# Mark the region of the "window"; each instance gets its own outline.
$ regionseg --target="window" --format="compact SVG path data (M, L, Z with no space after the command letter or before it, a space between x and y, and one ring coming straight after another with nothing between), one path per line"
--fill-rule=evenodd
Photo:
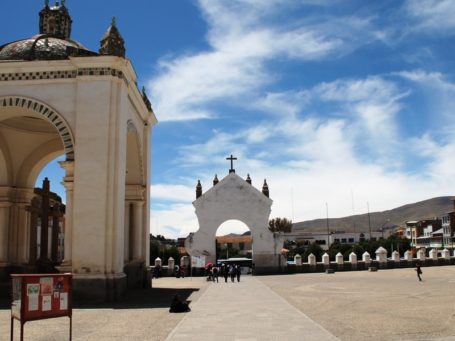
M354 241L355 243L354 238L349 238L349 243L354 243Z
M346 238L342 238L341 241L341 243L346 243L347 241L347 239Z

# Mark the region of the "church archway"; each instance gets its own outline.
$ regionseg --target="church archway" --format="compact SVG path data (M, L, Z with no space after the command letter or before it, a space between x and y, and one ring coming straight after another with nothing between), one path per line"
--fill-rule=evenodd
M193 203L199 223L199 230L189 235L185 242L185 246L190 256L205 256L206 262L215 262L216 253L214 240L218 227L226 221L233 220L241 221L251 229L251 234L254 241L253 264L255 264L255 274L273 273L281 271L280 266L283 262L280 253L283 243L282 237L271 232L268 228L268 222L271 210L272 201L268 196L268 187L265 182L262 192L253 187L249 175L246 180L239 177L232 168L229 174L220 181L215 177L212 188L202 195L202 187L199 181L196 190L196 199Z
M148 238L143 238L149 234L146 228L147 224L146 199L146 182L144 174L144 170L143 149L139 133L132 120L128 120L127 124L126 141L126 159L125 182L125 189L124 242L124 260L125 272L128 277L128 285L131 287L139 287L142 279L137 269L143 269L145 272L146 264L145 259L149 258L149 249Z
M19 96L9 96L7 97L0 97L0 111L3 122L11 118L21 116L32 118L32 117L45 119L56 129L64 147L67 162L68 161L74 161L74 141L72 132L65 120L57 111L44 103L35 99Z
M51 107L37 100L18 96L0 97L0 173L0 194L2 198L0 205L0 262L2 266L0 270L0 279L7 271L5 267L22 268L33 272L37 256L36 252L37 234L35 229L40 223L37 207L42 205L35 187L36 179L43 168L51 161L63 154L67 162L74 162L74 146L72 134L65 120ZM52 198L51 208L63 207L61 199ZM56 246L54 244L52 256L56 259Z

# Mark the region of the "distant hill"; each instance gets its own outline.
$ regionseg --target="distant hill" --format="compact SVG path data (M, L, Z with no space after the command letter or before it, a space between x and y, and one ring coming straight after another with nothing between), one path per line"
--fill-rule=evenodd
M438 197L415 203L405 205L394 209L381 212L370 212L370 219L371 227L373 231L379 230L383 225L385 229L397 226L404 226L405 221L414 220L422 220L436 217L440 218L447 213L454 210L452 200L453 196L445 196L443 197ZM329 218L329 226L331 231L362 232L368 232L369 228L368 219L368 214L362 214L338 218ZM326 218L293 223L293 232L304 230L307 232L327 231Z

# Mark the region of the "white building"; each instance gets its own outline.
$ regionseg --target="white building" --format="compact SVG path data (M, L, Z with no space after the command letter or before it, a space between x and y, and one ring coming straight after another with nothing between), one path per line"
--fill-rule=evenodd
M30 38L16 41L0 46L0 277L7 278L10 269L30 266L31 239L30 234L30 215L26 208L34 197L33 189L38 175L44 166L59 155L64 155L66 159L59 164L66 171L63 181L66 191L66 207L64 249L64 261L58 269L75 273L73 285L75 296L107 300L114 299L124 293L127 285L141 284L142 278L131 278L142 271L127 271L132 268L146 271L149 259L149 221L150 155L151 128L157 121L145 93L138 90L136 82L137 78L131 63L125 56L123 40L114 21L104 35L98 52L90 51L70 37L72 21L64 2L51 7L46 3L40 14L40 33ZM46 255L40 255L40 265L48 261ZM126 272L131 275L127 282Z

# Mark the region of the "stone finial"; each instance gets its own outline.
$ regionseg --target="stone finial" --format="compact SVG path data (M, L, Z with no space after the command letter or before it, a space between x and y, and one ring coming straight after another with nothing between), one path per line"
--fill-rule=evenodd
M450 254L449 250L445 248L445 250L444 248L441 252L441 255L443 259L450 259Z
M336 258L336 263L340 265L343 265L344 264L343 255L343 253L342 255L339 251L336 255L335 260Z
M308 262L310 266L316 266L316 256L312 253L311 252L308 256Z
M387 250L385 248L381 247L379 247L375 252L376 256L376 260L380 262L387 262Z
M296 254L294 257L294 261L296 265L297 266L301 266L302 264L302 256L300 254Z
M100 46L99 53L102 55L109 55L121 57L125 58L125 53L126 51L124 45L124 40L121 35L116 25L116 20L114 16L111 23L111 24L103 36L100 42Z
M364 263L369 263L371 262L371 258L369 253L368 252L364 252L362 256L362 261L366 262Z
M422 260L420 261L424 261L426 257L425 252L425 250L423 249L419 249L417 252L417 259Z
M329 265L330 263L330 258L328 254L329 253L324 253L322 256L322 261L325 265Z
M247 177L246 182L250 184L251 186L252 182L252 181L249 174L247 174Z
M392 252L392 260L395 262L400 262L400 256L399 252L395 250L395 251Z
M169 257L168 260L167 264L168 266L168 272L172 273L173 270L175 265L175 261L173 257Z
M409 262L412 262L413 258L413 255L411 251L409 250L407 250L404 254L404 259Z
M352 264L357 264L357 257L356 253L352 252L349 255L349 262Z
M431 250L430 250L429 254L429 258L434 259L432 260L437 260L438 250L434 248Z
M262 193L267 197L269 197L269 189L268 185L266 181L266 179L264 179L264 183L262 189Z
M156 258L154 264L155 262L155 266L162 266L162 262L161 258L158 257Z
M215 176L213 180L213 186L214 186L219 183L219 181L217 177L217 174L215 174Z
M196 187L196 199L198 199L202 194L202 186L200 182L200 181L199 179Z
M46 0L44 1L45 7L49 7L49 0Z

